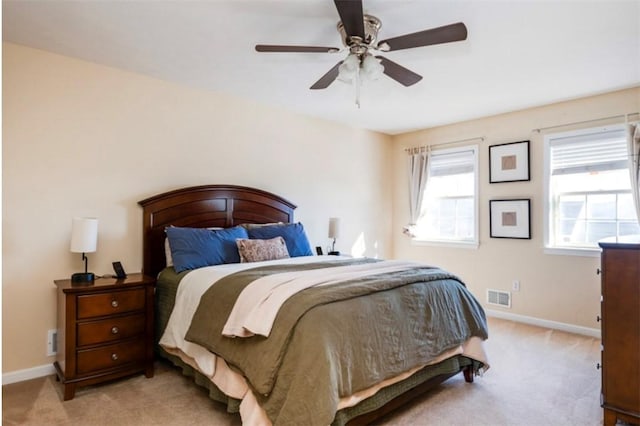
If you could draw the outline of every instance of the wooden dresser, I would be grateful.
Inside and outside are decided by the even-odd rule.
[[[600,242],[602,250],[601,265],[602,281],[601,315],[602,325],[602,386],[601,403],[604,410],[604,426],[614,426],[617,419],[635,424],[640,424],[640,241],[630,240],[626,243]]]
[[[125,279],[106,278],[96,279],[95,284],[73,285],[69,279],[54,281],[57,287],[58,311],[58,350],[54,365],[58,378],[64,386],[64,401],[74,398],[76,386],[90,385],[136,373],[144,372],[147,377],[153,377],[153,326],[155,279],[141,274],[131,274]]]

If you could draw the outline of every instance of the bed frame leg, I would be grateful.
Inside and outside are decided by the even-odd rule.
[[[463,370],[464,377],[466,382],[469,383],[473,383],[474,379],[474,375],[473,366],[470,365],[470,366],[465,367]]]

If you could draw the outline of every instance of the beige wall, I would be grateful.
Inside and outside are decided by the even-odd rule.
[[[56,327],[53,279],[63,278],[82,269],[81,257],[68,251],[71,217],[82,215],[97,216],[100,220],[98,251],[88,256],[92,272],[111,273],[111,261],[120,259],[129,272],[141,268],[141,212],[136,202],[151,195],[184,186],[212,183],[230,183],[257,187],[280,194],[298,205],[297,218],[304,223],[312,244],[327,246],[328,217],[341,217],[341,235],[337,247],[343,251],[360,250],[370,256],[418,259],[444,267],[460,275],[483,302],[487,288],[509,290],[513,279],[521,280],[521,292],[513,294],[511,313],[597,329],[595,318],[599,311],[598,258],[544,255],[542,232],[543,157],[542,136],[531,129],[640,111],[640,88],[390,137],[305,117],[222,95],[194,90],[147,77],[23,47],[3,43],[3,331],[3,374],[52,363],[46,355],[46,330]],[[451,141],[480,136],[486,137],[480,144],[480,246],[477,250],[413,246],[400,230],[408,218],[404,147]],[[488,233],[488,199],[523,197],[532,198],[532,241],[490,239]],[[531,139],[531,182],[488,184],[488,145]]]
[[[544,131],[540,133],[531,130],[552,126],[608,117],[640,111],[640,89],[637,88],[466,122],[419,131],[394,137],[394,187],[393,210],[394,257],[416,259],[444,267],[460,275],[478,298],[484,303],[487,288],[510,291],[512,280],[521,280],[521,291],[512,293],[512,309],[490,306],[489,309],[539,319],[595,329],[600,328],[595,318],[599,313],[600,288],[596,272],[600,258],[545,254],[543,248],[543,144]],[[485,140],[478,143],[480,148],[479,162],[480,170],[479,207],[480,245],[477,250],[413,245],[400,229],[408,222],[408,188],[405,166],[406,156],[403,150],[408,147],[449,142],[480,136]],[[493,239],[489,237],[489,199],[530,198],[532,207],[532,240]],[[488,184],[488,146],[530,139],[531,161],[531,180],[527,182]],[[576,126],[559,128],[552,131],[562,131],[578,127],[593,126],[610,123],[615,120],[605,120]]]
[[[79,255],[68,252],[72,216],[97,216],[99,220],[98,252],[89,255],[90,270],[98,274],[111,272],[111,261],[120,260],[129,272],[141,270],[141,211],[136,202],[157,193],[184,186],[217,183],[229,183],[256,187],[279,194],[297,204],[296,218],[304,223],[312,245],[326,246],[329,216],[341,217],[341,235],[337,247],[347,252],[356,241],[364,241],[366,256],[390,256],[391,177],[387,163],[391,153],[390,137],[301,116],[230,97],[191,89],[139,75],[19,46],[3,43],[3,316],[2,321],[3,373],[49,364],[54,360],[46,356],[46,331],[56,327],[53,279],[68,277],[84,267]]]

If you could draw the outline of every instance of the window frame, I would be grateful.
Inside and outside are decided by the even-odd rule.
[[[602,133],[614,131],[620,131],[625,129],[623,124],[614,124],[612,125],[600,126],[547,134],[544,137],[544,167],[543,174],[544,186],[543,190],[544,204],[544,221],[543,225],[544,235],[544,253],[548,254],[567,255],[591,257],[599,257],[602,251],[598,246],[594,247],[576,247],[552,245],[552,235],[554,223],[553,215],[555,209],[550,186],[551,182],[551,148],[553,140],[574,137],[585,136],[596,133]],[[599,192],[590,192],[590,194],[598,194]],[[603,193],[613,192],[604,190]]]
[[[473,207],[474,217],[472,222],[474,227],[473,240],[437,239],[433,239],[417,237],[412,237],[412,244],[420,246],[450,247],[455,248],[477,249],[479,246],[479,186],[479,146],[477,145],[469,145],[451,148],[435,149],[430,152],[429,157],[429,174],[431,165],[431,157],[435,155],[443,155],[466,151],[473,151],[473,166],[474,184]],[[429,180],[427,180],[427,188],[429,184]],[[418,221],[423,218],[421,215]]]

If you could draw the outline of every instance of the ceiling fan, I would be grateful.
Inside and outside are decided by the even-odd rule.
[[[336,53],[348,48],[349,53],[347,57],[339,62],[310,87],[310,89],[325,89],[337,78],[344,80],[354,79],[358,88],[360,79],[378,75],[382,73],[405,86],[410,86],[421,80],[422,76],[382,56],[377,55],[378,52],[388,52],[411,48],[465,40],[467,36],[467,27],[461,22],[421,31],[383,40],[377,41],[378,32],[381,27],[380,19],[363,13],[362,0],[334,0],[340,19],[337,25],[338,31],[341,35],[345,49],[333,47],[285,45],[269,45],[259,44],[254,47],[257,52],[297,52],[320,53]]]

